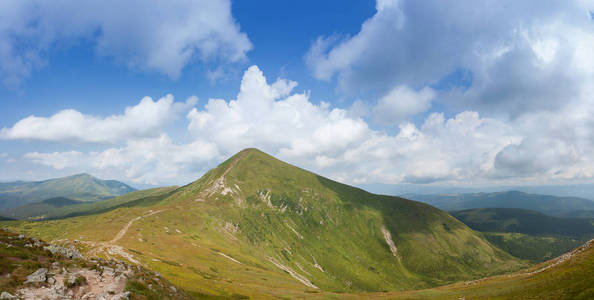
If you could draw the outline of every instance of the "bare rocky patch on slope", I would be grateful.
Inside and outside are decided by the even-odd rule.
[[[183,291],[179,290],[158,274],[142,267],[115,260],[89,259],[84,257],[74,248],[66,248],[61,246],[48,244],[40,240],[19,235],[0,229],[0,299],[148,299],[181,299],[190,298]]]

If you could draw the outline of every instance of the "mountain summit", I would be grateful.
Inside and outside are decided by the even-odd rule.
[[[371,194],[363,190],[339,183],[283,162],[256,149],[245,149],[206,173],[202,178],[171,193],[155,204],[120,208],[104,214],[77,218],[74,223],[67,219],[44,224],[29,224],[31,230],[45,238],[70,238],[87,244],[90,255],[123,258],[150,266],[178,285],[196,293],[228,296],[234,294],[256,297],[303,296],[303,291],[361,292],[411,289],[435,286],[460,280],[473,279],[518,268],[522,263],[492,245],[455,218],[429,205],[396,197]],[[51,227],[62,228],[58,237]]]

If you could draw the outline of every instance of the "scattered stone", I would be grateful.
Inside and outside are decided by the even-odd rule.
[[[30,283],[45,282],[46,280],[46,275],[48,271],[48,269],[46,268],[41,268],[36,271],[28,276],[27,277],[27,281],[24,283]]]
[[[72,248],[67,248],[55,245],[49,245],[44,247],[44,250],[48,250],[54,254],[58,254],[62,255],[71,259],[80,259],[84,258],[82,254],[75,248],[71,247]]]
[[[17,297],[7,292],[3,291],[0,295],[0,299],[17,299]]]
[[[19,234],[18,237],[18,239],[24,239],[25,236],[23,234]]]
[[[88,300],[96,298],[94,297],[96,296],[92,293],[86,293],[88,294],[84,294],[81,298],[81,300]]]
[[[47,281],[49,284],[53,284],[52,285],[56,282],[54,278],[50,277],[48,279],[47,277]]]
[[[103,270],[102,275],[105,276],[113,276],[115,274],[115,270],[113,268],[109,267],[103,267]]]
[[[172,285],[171,284],[170,289],[175,293],[177,293],[177,289]]]

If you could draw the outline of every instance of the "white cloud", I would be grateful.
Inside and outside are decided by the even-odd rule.
[[[473,75],[469,86],[454,83],[454,88],[442,91],[444,106],[451,112],[472,109],[491,116],[495,112],[514,116],[538,110],[554,111],[566,103],[584,97],[584,90],[594,82],[594,61],[591,54],[594,47],[594,28],[587,12],[594,9],[592,1],[547,1],[535,3],[516,1],[479,1],[465,0],[452,2],[401,0],[381,0],[376,3],[377,14],[364,22],[356,35],[341,39],[336,36],[320,37],[313,44],[305,60],[316,78],[326,81],[336,76],[341,90],[349,92],[371,91],[382,95],[398,86],[418,87],[437,84],[463,69]]]
[[[402,121],[408,117],[427,111],[431,106],[431,101],[435,96],[433,89],[426,87],[419,91],[416,91],[406,86],[400,86],[393,89],[378,101],[377,105],[373,109],[373,115],[374,119],[383,124],[392,124],[398,121]]]
[[[243,148],[256,147],[289,162],[329,177],[349,183],[426,183],[437,182],[453,184],[514,184],[525,182],[530,184],[590,179],[594,176],[594,97],[556,112],[536,112],[514,119],[499,119],[481,116],[477,111],[463,111],[449,118],[442,113],[430,113],[420,125],[400,121],[396,135],[371,128],[364,119],[354,116],[350,111],[332,107],[326,103],[315,104],[310,101],[308,93],[294,93],[297,82],[281,79],[269,84],[258,67],[252,66],[245,73],[236,100],[210,99],[203,109],[194,108],[187,115],[188,129],[195,139],[187,143],[176,143],[165,134],[150,138],[129,138],[124,146],[88,152],[29,153],[24,158],[52,167],[90,172],[108,178],[126,179],[144,183],[184,183],[198,178],[209,168]]]
[[[24,158],[43,165],[50,166],[59,170],[69,168],[77,172],[91,172],[103,178],[114,178],[148,184],[177,184],[191,181],[196,179],[197,175],[202,173],[215,162],[222,159],[219,155],[215,145],[197,141],[187,144],[175,144],[165,133],[155,138],[130,139],[125,146],[118,148],[111,148],[101,151],[93,151],[86,153],[76,151],[45,153],[34,152],[25,154]]]
[[[198,99],[194,97],[189,97],[185,103],[174,102],[172,95],[168,95],[154,102],[150,97],[145,97],[135,106],[127,107],[123,115],[114,115],[104,118],[86,115],[72,109],[63,110],[48,118],[42,117],[30,116],[20,120],[11,127],[0,130],[0,139],[22,139],[56,141],[109,142],[115,142],[135,137],[156,136],[161,132],[163,126],[174,119],[180,113],[195,105]]]
[[[27,153],[23,157],[34,162],[44,165],[52,167],[58,170],[80,166],[85,164],[85,158],[83,153],[78,151],[71,151],[67,152],[41,153],[37,152]]]
[[[28,76],[34,68],[43,64],[45,53],[57,43],[74,43],[79,39],[90,39],[96,43],[96,49],[99,54],[113,57],[117,61],[134,68],[164,73],[173,78],[179,77],[184,67],[195,60],[225,62],[237,62],[245,59],[245,55],[252,47],[247,35],[241,32],[231,13],[231,4],[229,0],[215,1],[202,0],[148,1],[119,1],[111,0],[82,2],[73,0],[50,2],[38,0],[7,0],[0,3],[0,79],[7,85],[18,85],[22,79]]]

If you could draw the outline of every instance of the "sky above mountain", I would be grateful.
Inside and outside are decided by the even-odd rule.
[[[73,1],[9,0],[0,2],[0,170],[0,180],[33,180],[83,172],[139,184],[184,184],[201,176],[205,171],[243,148],[255,147],[291,163],[349,184],[413,184],[472,185],[593,183],[594,173],[594,3],[590,0],[558,1],[414,1],[410,0],[344,1],[149,1]]]

